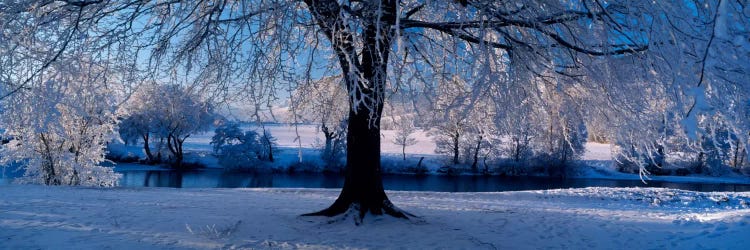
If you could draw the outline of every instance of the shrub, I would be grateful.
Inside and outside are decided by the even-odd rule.
[[[215,134],[212,138],[211,144],[213,145],[214,153],[218,156],[219,164],[226,168],[230,169],[254,167],[261,165],[263,161],[272,161],[272,151],[275,144],[275,140],[267,130],[262,137],[254,131],[248,131],[242,132],[237,123],[230,122],[216,128]]]

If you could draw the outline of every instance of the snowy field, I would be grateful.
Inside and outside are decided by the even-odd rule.
[[[399,207],[419,216],[408,221],[384,217],[367,216],[362,226],[355,226],[351,218],[326,218],[297,216],[329,205],[338,196],[338,190],[314,189],[210,189],[120,188],[107,189],[72,187],[51,187],[31,185],[8,185],[0,187],[0,248],[5,249],[317,249],[325,248],[378,249],[384,248],[423,249],[445,248],[452,249],[688,249],[743,249],[750,244],[750,193],[704,193],[665,189],[637,188],[633,189],[593,188],[539,191],[484,193],[390,192],[391,200]]]

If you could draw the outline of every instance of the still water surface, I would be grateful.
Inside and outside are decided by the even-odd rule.
[[[750,191],[750,184],[692,183],[680,183],[656,181],[649,181],[647,185],[637,180],[579,179],[569,179],[534,177],[463,176],[437,176],[383,175],[383,183],[386,190],[415,191],[466,192],[483,192],[551,189],[564,188],[597,187],[660,187],[699,191]],[[133,187],[166,187],[189,188],[230,188],[247,187],[251,188],[266,187],[301,188],[341,188],[343,184],[343,177],[339,175],[323,174],[262,174],[227,172],[219,170],[210,170],[183,172],[169,171],[139,171],[124,171],[120,186]]]

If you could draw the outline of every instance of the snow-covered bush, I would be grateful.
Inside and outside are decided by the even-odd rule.
[[[254,131],[245,131],[244,133],[237,123],[229,122],[220,126],[215,129],[215,134],[212,138],[211,143],[213,146],[214,152],[217,156],[219,160],[219,164],[229,169],[250,168],[254,168],[262,164],[263,161],[273,161],[272,159],[276,139],[266,130],[263,136]]]
[[[215,132],[210,143],[213,147],[214,153],[219,155],[224,154],[223,150],[225,145],[230,145],[239,144],[243,142],[246,137],[242,130],[237,123],[231,122],[227,122],[215,128]],[[255,142],[256,135],[252,136],[253,142]]]
[[[230,122],[220,126],[215,129],[215,134],[212,138],[211,144],[213,145],[214,153],[218,156],[219,164],[226,168],[231,169],[254,167],[260,163],[257,153],[260,147],[258,139],[258,134],[253,131],[244,132],[240,129],[238,124]]]
[[[710,175],[717,176],[724,175],[731,171],[731,167],[737,165],[740,155],[738,137],[736,133],[728,128],[722,120],[718,117],[711,117],[703,120],[701,133],[696,149],[698,156],[696,161],[702,167],[701,172]]]
[[[258,139],[260,146],[259,150],[257,152],[258,158],[263,161],[274,162],[274,153],[277,149],[276,144],[277,146],[277,139],[271,134],[269,130],[262,128],[263,131],[262,134],[258,134]]]
[[[22,164],[25,171],[23,181],[51,185],[117,186],[120,175],[114,172],[112,168],[99,165],[105,160],[106,143],[115,137],[115,131],[117,123],[112,92],[104,83],[106,79],[97,74],[90,74],[101,69],[84,62],[69,62],[65,64],[53,64],[41,81],[29,85],[27,90],[21,91],[2,100],[2,126],[6,129],[5,135],[12,139],[2,146],[2,164],[13,162]]]
[[[322,162],[318,161],[304,161],[300,162],[298,161],[294,163],[293,163],[286,168],[286,173],[292,174],[295,173],[320,173],[323,169],[323,171],[327,170],[322,166],[321,167]]]

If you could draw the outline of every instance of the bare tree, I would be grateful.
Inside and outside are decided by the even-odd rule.
[[[402,154],[403,160],[406,160],[406,155],[405,151],[406,147],[411,146],[416,144],[417,140],[411,136],[416,130],[414,127],[413,122],[405,117],[401,117],[396,123],[396,135],[392,142],[395,144],[401,146],[402,150]]]

